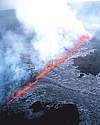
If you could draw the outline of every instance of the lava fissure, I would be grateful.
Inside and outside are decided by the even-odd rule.
[[[18,97],[19,97],[27,91],[33,87],[33,84],[34,86],[37,82],[37,80],[41,79],[41,78],[51,71],[56,67],[62,63],[66,60],[69,59],[69,55],[75,51],[77,51],[84,42],[90,39],[90,36],[88,35],[83,35],[80,39],[77,45],[68,52],[68,54],[67,54],[56,61],[55,61],[42,72],[38,75],[37,76],[35,79],[34,78],[32,82],[29,82],[28,86],[21,90],[13,97],[12,98],[7,104],[8,105]]]

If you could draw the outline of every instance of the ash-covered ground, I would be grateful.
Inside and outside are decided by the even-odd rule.
[[[73,53],[70,58],[56,68],[41,79],[37,81],[37,84],[33,86],[30,90],[26,92],[9,105],[9,107],[5,106],[6,102],[16,93],[22,88],[27,85],[27,83],[35,78],[35,77],[40,71],[35,70],[34,65],[31,60],[31,54],[30,56],[31,51],[29,51],[31,48],[31,44],[28,42],[33,38],[35,33],[29,34],[25,34],[22,29],[22,28],[16,18],[13,10],[9,10],[7,11],[0,11],[0,66],[1,64],[0,71],[0,104],[2,109],[0,118],[2,119],[8,117],[14,113],[14,115],[19,113],[21,115],[20,119],[24,117],[25,119],[29,119],[31,120],[35,118],[40,117],[46,113],[45,110],[48,111],[47,109],[52,110],[52,106],[54,108],[53,111],[59,109],[59,107],[62,107],[62,116],[65,117],[66,113],[64,115],[63,110],[65,110],[67,104],[74,105],[69,108],[70,112],[77,116],[74,118],[76,119],[75,123],[67,123],[73,125],[78,124],[78,119],[80,125],[100,125],[100,68],[100,36],[99,38],[100,33],[98,29],[93,38],[89,41],[84,44],[78,51]],[[17,49],[16,50],[8,51],[12,46],[12,41],[16,40],[17,36],[19,40],[15,46],[18,44],[21,55],[20,57],[15,56],[9,57],[9,53],[16,53]],[[20,41],[24,42],[25,41],[24,45],[25,49],[23,54],[23,50],[20,50]],[[15,60],[14,57],[21,60],[17,62],[18,64],[14,65],[16,62],[10,60]],[[19,66],[16,73],[14,72],[14,68],[15,70],[17,65]],[[24,73],[21,72],[24,72],[25,76],[20,76]],[[52,112],[50,116],[48,117],[52,117]],[[63,121],[67,118],[61,119]],[[17,77],[15,74],[18,72]],[[21,66],[22,70],[19,70]],[[79,120],[78,118],[78,114],[79,112]],[[33,52],[34,56],[35,58],[35,54]],[[73,118],[75,116],[70,116]],[[10,36],[13,35],[13,38]],[[8,44],[9,42],[10,40],[10,44]],[[65,125],[64,123],[61,124]],[[78,113],[77,111],[78,107]],[[72,119],[69,120],[72,121]],[[65,105],[65,109],[64,108]]]

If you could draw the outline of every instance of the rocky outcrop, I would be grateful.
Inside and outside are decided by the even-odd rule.
[[[26,118],[25,119],[25,114],[23,112],[19,112],[15,111],[14,113],[14,110],[12,111],[7,110],[3,112],[1,112],[0,119],[4,124],[5,120],[5,119],[7,120],[5,121],[11,124],[12,122],[13,124],[16,123],[20,124],[21,123],[25,124],[27,123],[28,125],[32,124],[39,125],[79,125],[79,113],[77,108],[76,105],[70,104],[59,104],[52,102],[47,102],[49,103],[43,102],[38,101],[34,103],[30,106],[30,108],[32,111],[33,118],[30,118],[30,120]]]

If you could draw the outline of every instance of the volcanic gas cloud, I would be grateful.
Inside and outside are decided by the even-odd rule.
[[[3,4],[5,3],[7,7],[7,4],[12,8],[16,10],[16,16],[19,21],[23,24],[24,31],[30,33],[34,31],[36,33],[36,37],[31,40],[32,45],[35,50],[38,51],[38,56],[40,60],[41,61],[48,62],[48,60],[55,59],[57,58],[59,54],[63,53],[65,48],[69,49],[69,48],[73,47],[81,36],[87,32],[84,27],[83,22],[82,22],[76,17],[76,13],[72,9],[70,6],[69,1],[65,0],[14,0],[16,1],[10,0],[3,0],[6,2],[4,2],[1,0],[2,5]],[[79,2],[81,0],[77,1]]]

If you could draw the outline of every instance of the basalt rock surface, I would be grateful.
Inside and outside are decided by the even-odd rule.
[[[12,124],[16,124],[14,123],[21,124],[26,124],[31,125],[29,124],[42,125],[40,124],[47,125],[52,125],[50,124],[55,125],[55,124],[60,125],[79,125],[79,113],[77,108],[76,105],[70,104],[60,104],[59,102],[59,104],[52,102],[47,102],[49,103],[44,102],[40,102],[38,101],[34,103],[30,106],[30,108],[33,113],[33,118],[29,119],[26,118],[24,112],[20,112],[12,110],[12,111],[8,109],[9,110],[2,111],[0,112],[1,116],[0,118],[0,122],[4,123],[7,122],[7,123]],[[6,118],[6,121],[5,120]]]

